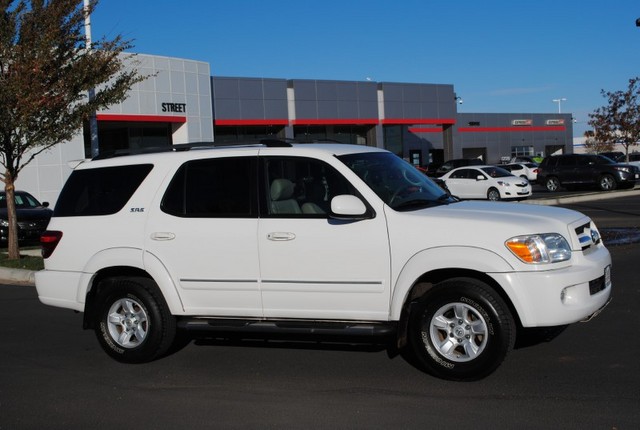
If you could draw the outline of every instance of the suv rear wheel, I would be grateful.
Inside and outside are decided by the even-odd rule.
[[[144,278],[113,278],[102,282],[100,286],[101,290],[96,298],[95,324],[97,337],[103,349],[113,358],[119,361],[129,363],[139,363],[151,361],[162,356],[172,345],[176,332],[176,324],[175,319],[170,313],[164,300],[151,280]]]
[[[453,380],[477,380],[489,375],[497,368],[514,346],[515,340],[515,324],[506,304],[492,288],[480,281],[468,278],[457,278],[445,281],[437,285],[415,303],[409,318],[409,340],[417,360],[428,373],[441,378]]]
[[[559,180],[555,177],[550,177],[546,179],[545,184],[546,189],[550,192],[553,192],[558,191],[559,187],[560,189],[560,184]]]

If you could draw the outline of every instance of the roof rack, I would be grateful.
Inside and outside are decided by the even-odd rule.
[[[166,146],[115,150],[101,152],[91,160],[97,160],[108,159],[123,156],[158,153],[169,152],[177,152],[188,151],[194,149],[200,149],[235,146],[253,146],[257,145],[274,146],[291,146],[290,144],[273,139],[266,139],[263,141],[249,141],[227,142],[196,142],[180,144],[175,144]]]
[[[194,149],[201,149],[221,147],[240,146],[251,146],[262,145],[266,147],[291,147],[293,143],[316,143],[321,142],[342,143],[337,141],[329,139],[318,140],[314,139],[265,138],[253,141],[215,142],[196,142],[170,145],[166,146],[106,151],[100,153],[91,160],[99,160],[131,155],[149,154],[167,152],[175,152],[188,151]]]

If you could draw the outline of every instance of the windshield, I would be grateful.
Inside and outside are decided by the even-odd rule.
[[[505,169],[498,167],[482,167],[481,170],[487,174],[489,176],[493,178],[506,177],[510,176],[514,176],[512,173]]]
[[[30,208],[35,208],[41,206],[41,205],[34,197],[29,194],[21,192],[16,192],[14,198],[17,209]],[[0,208],[3,209],[7,207],[6,194],[2,193],[0,196]]]
[[[415,167],[392,153],[384,152],[377,152],[373,153],[362,153],[339,156],[338,158],[363,180],[387,205],[396,210],[412,210],[431,206],[451,203],[457,201]]]

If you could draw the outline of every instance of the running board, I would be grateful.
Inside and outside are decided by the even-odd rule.
[[[178,328],[190,331],[200,331],[231,334],[245,334],[264,335],[268,334],[279,335],[285,335],[328,336],[384,337],[395,335],[397,323],[393,322],[359,322],[325,321],[285,320],[251,320],[229,319],[182,318],[178,322]]]

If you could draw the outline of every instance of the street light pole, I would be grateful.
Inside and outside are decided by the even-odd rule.
[[[568,100],[565,98],[561,98],[557,99],[553,99],[552,102],[558,103],[558,113],[561,113],[561,104],[562,102]]]

